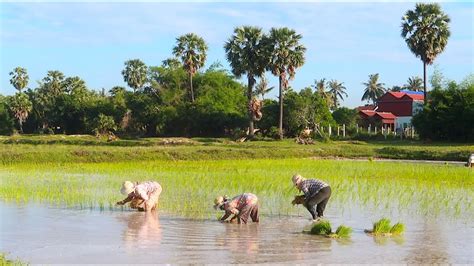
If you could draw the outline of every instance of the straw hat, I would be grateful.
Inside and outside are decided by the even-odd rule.
[[[123,182],[120,192],[122,193],[120,194],[126,195],[130,194],[132,191],[133,193],[133,191],[135,187],[134,183],[133,183],[129,181],[124,181],[126,182]]]
[[[214,203],[214,208],[217,209],[221,207],[224,203],[225,201],[223,196],[219,196],[215,198]]]
[[[294,176],[293,174],[292,181],[295,186],[298,186],[301,182],[305,180],[305,178],[304,178],[300,175],[299,174],[295,174]]]

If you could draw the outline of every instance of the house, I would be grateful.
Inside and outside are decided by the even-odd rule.
[[[358,107],[360,117],[364,124],[369,125],[367,124],[391,127],[391,129],[404,128],[411,126],[411,120],[414,114],[423,108],[424,97],[423,92],[405,91],[396,92],[388,91],[378,99],[372,110],[370,105]]]

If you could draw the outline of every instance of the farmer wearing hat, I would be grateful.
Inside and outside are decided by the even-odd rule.
[[[130,207],[134,209],[138,209],[140,211],[148,211],[155,210],[158,202],[159,197],[162,191],[162,188],[160,184],[154,181],[136,182],[125,181],[122,185],[120,192],[128,197],[123,200],[116,203],[119,205],[123,205],[131,201]]]
[[[323,217],[323,213],[325,209],[327,203],[331,195],[331,190],[330,186],[326,183],[320,180],[314,179],[304,179],[301,175],[295,174],[292,178],[292,182],[296,188],[304,193],[304,195],[296,196],[292,203],[294,204],[303,204],[307,209],[311,213],[313,220],[317,220]]]
[[[227,196],[221,196],[217,197],[214,201],[214,208],[217,209],[224,210],[225,214],[221,217],[220,221],[225,221],[232,215],[234,216],[228,222],[233,222],[236,218],[238,221],[238,223],[242,223],[246,224],[250,215],[253,222],[259,222],[259,213],[258,200],[257,196],[251,193],[245,193],[235,197],[231,199],[228,199]]]

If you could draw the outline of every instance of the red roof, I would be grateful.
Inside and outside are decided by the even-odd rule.
[[[360,106],[356,108],[356,109],[360,111],[365,110],[373,110],[375,109],[375,105],[366,105],[364,106]]]
[[[383,118],[384,119],[395,119],[396,117],[396,116],[389,112],[376,112],[375,114]]]
[[[376,112],[372,110],[362,110],[358,111],[370,117],[375,115]]]
[[[413,93],[401,92],[397,92],[389,91],[386,93],[389,93],[395,97],[399,99],[405,96],[406,96],[414,100],[424,100],[424,95],[422,94]]]

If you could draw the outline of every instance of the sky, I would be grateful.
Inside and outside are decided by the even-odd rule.
[[[107,90],[114,86],[126,86],[121,75],[125,60],[139,58],[149,66],[160,65],[163,60],[172,57],[172,49],[179,35],[193,32],[204,38],[209,47],[206,67],[215,62],[220,62],[226,69],[230,69],[223,47],[224,43],[232,34],[234,28],[243,25],[260,26],[265,32],[274,27],[288,27],[303,35],[302,42],[307,49],[305,65],[298,69],[290,85],[296,91],[313,84],[316,79],[335,79],[345,84],[348,96],[342,104],[351,108],[363,104],[360,99],[364,89],[362,83],[367,81],[369,74],[379,73],[380,79],[387,87],[404,85],[410,76],[423,76],[422,62],[411,53],[400,34],[401,18],[407,10],[414,8],[415,2],[302,2],[298,3],[282,2],[148,2],[136,3],[102,2],[73,3],[55,2],[48,3],[38,2],[28,3],[0,2],[0,94],[10,95],[16,92],[9,82],[9,72],[18,66],[27,68],[30,78],[29,88],[34,88],[49,70],[60,70],[67,76],[78,76],[85,80],[89,88],[99,90],[103,88]],[[470,2],[441,2],[441,7],[450,17],[451,36],[445,50],[435,61],[435,65],[447,78],[458,82],[474,71],[474,4]],[[278,78],[266,73],[271,86],[278,87]],[[276,88],[267,97],[276,97]],[[433,72],[434,66],[429,66],[429,76]]]

